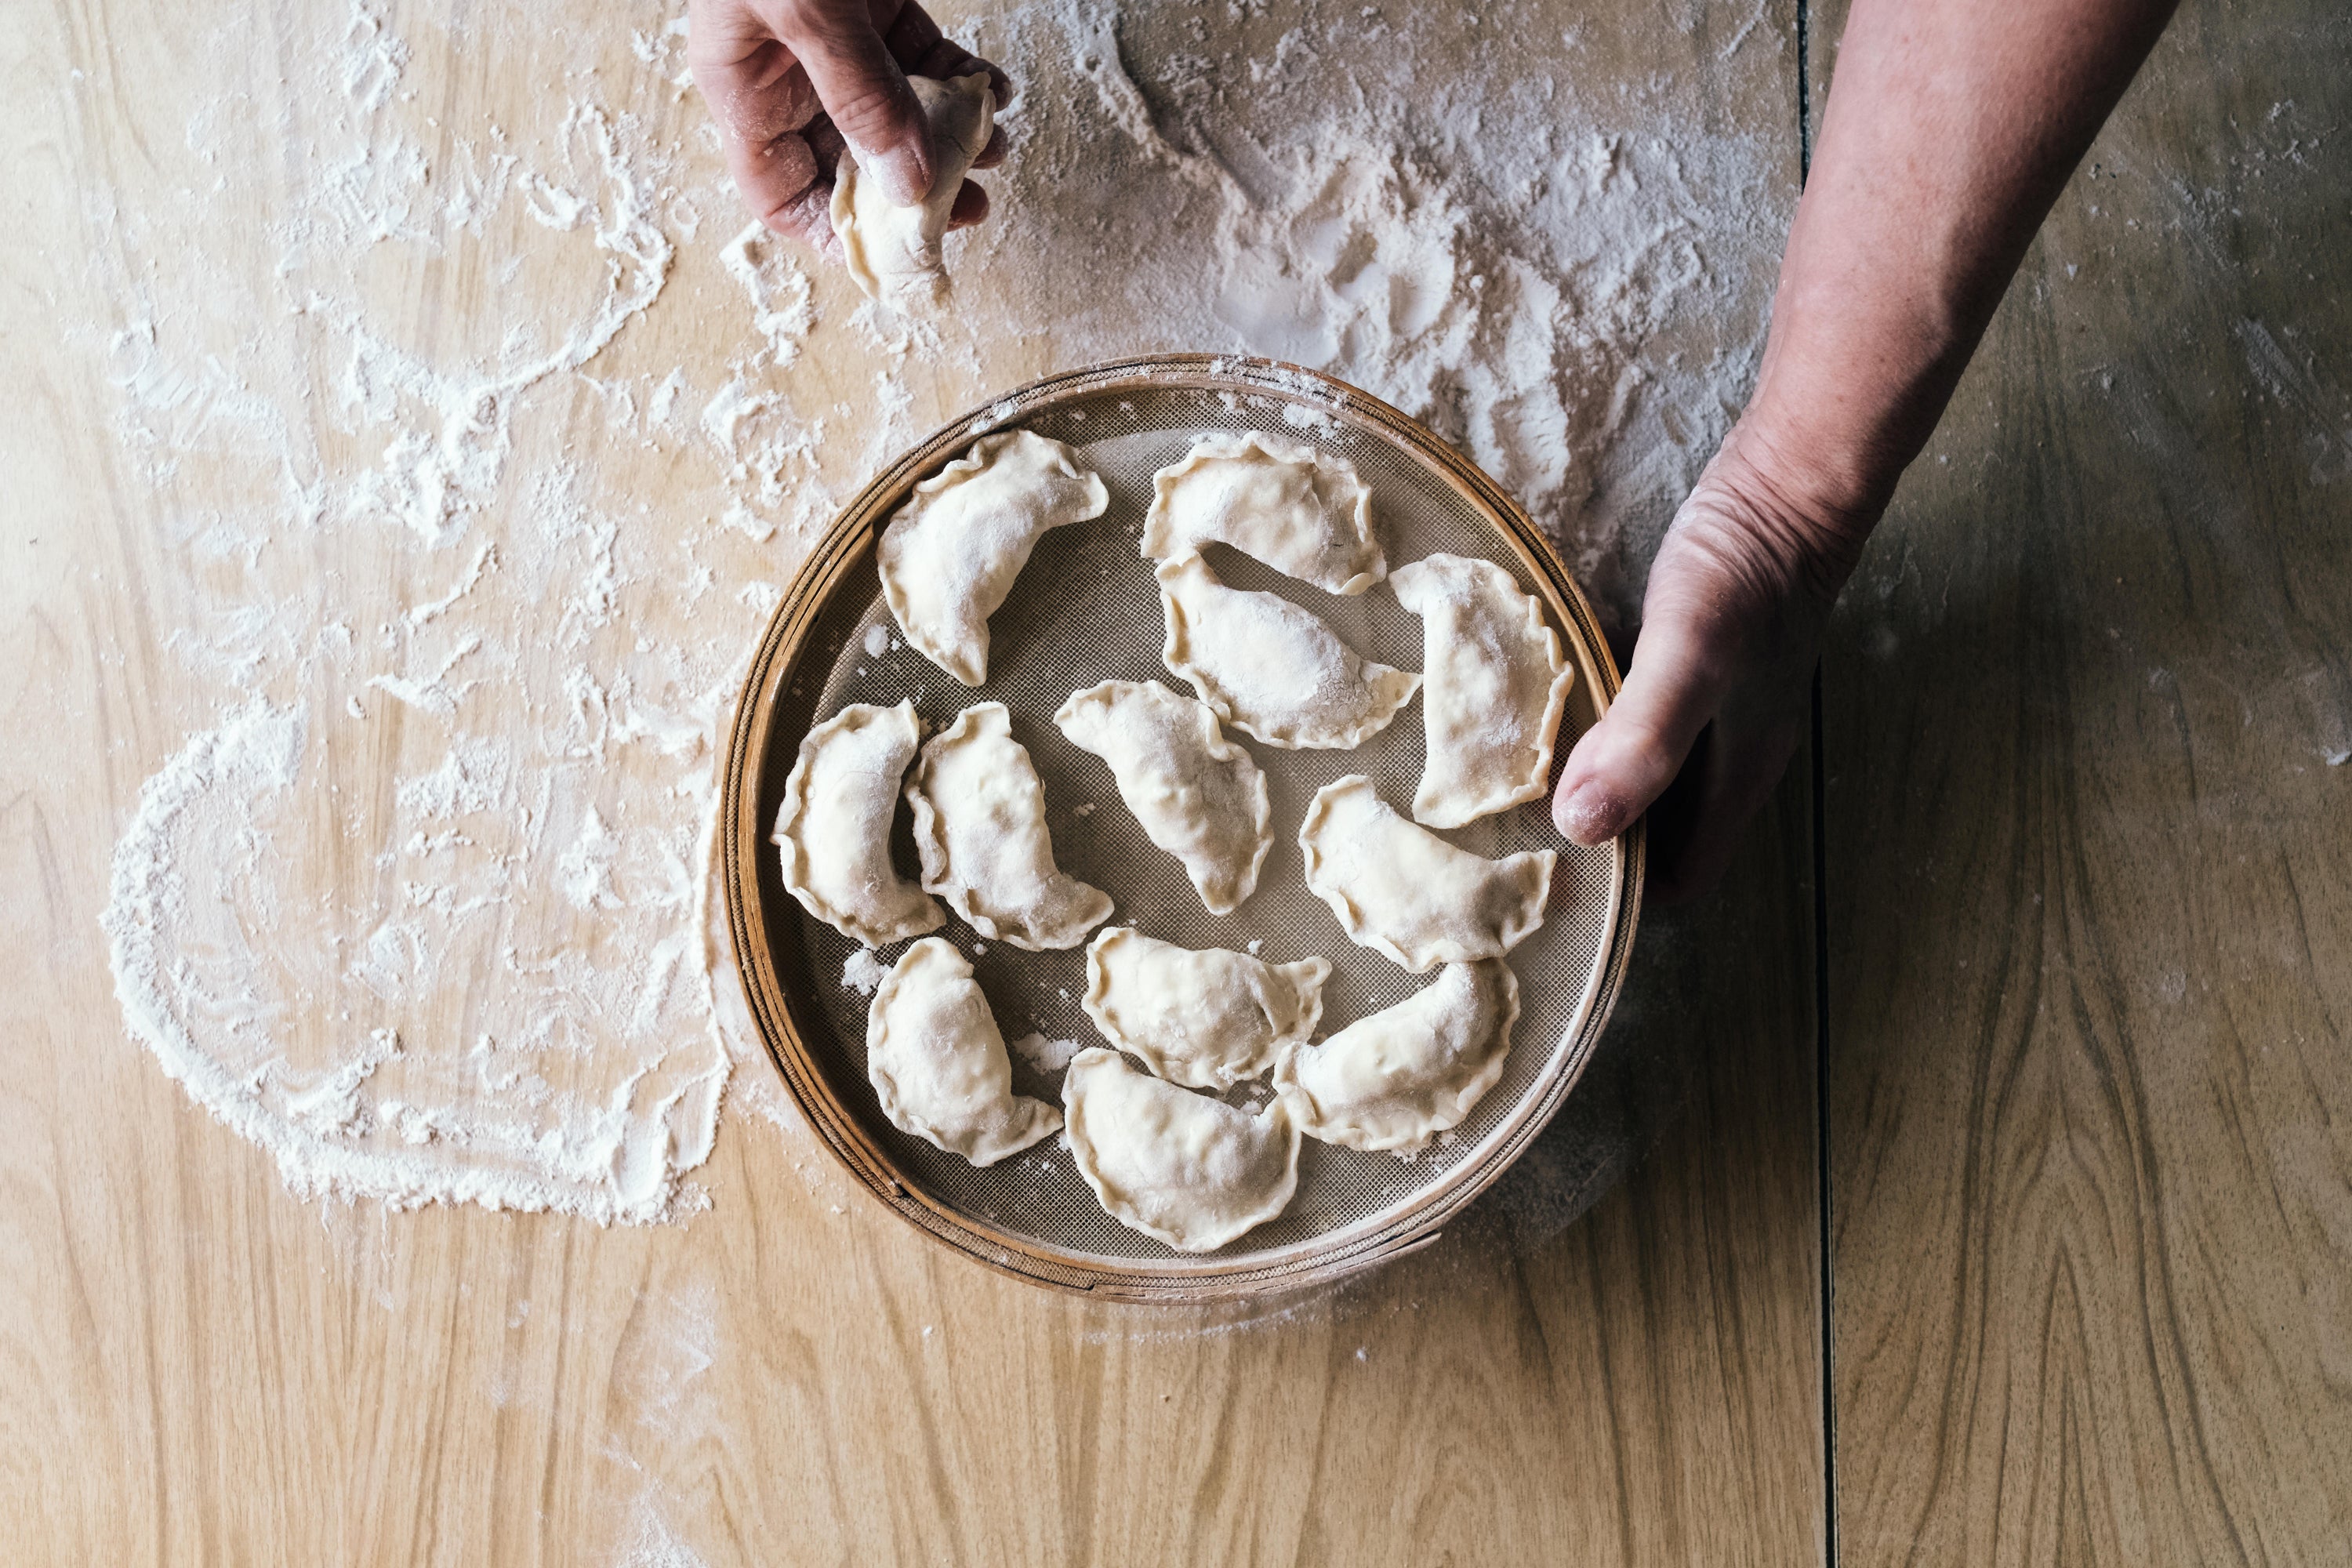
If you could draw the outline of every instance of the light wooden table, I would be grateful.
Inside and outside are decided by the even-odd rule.
[[[702,1177],[713,1204],[682,1226],[303,1205],[124,1037],[96,923],[110,851],[149,773],[217,708],[166,649],[203,564],[166,521],[207,499],[203,471],[153,488],[113,438],[114,395],[82,324],[136,320],[137,283],[92,262],[113,234],[103,207],[173,176],[189,68],[221,27],[253,29],[249,100],[270,107],[283,17],[20,5],[0,38],[0,354],[16,393],[0,440],[0,1539],[19,1562],[1291,1563],[2335,1562],[2352,1535],[2352,311],[2344,18],[2321,3],[2184,19],[2072,189],[1850,596],[1826,661],[1821,746],[1776,796],[1717,900],[1644,927],[1638,973],[1593,1079],[1524,1168],[1433,1248],[1265,1321],[1155,1314],[1048,1296],[956,1262],[822,1175],[814,1143],[730,1114]],[[1820,105],[1835,19],[1769,2],[1756,22],[1708,6],[1612,28],[1604,10],[1512,12],[1537,45],[1580,21],[1596,37],[1577,68],[1787,127],[1775,201],[1798,180],[1801,25]],[[535,80],[527,46],[474,48],[463,16],[417,12],[405,79],[457,118],[518,110]],[[880,363],[837,338],[797,373],[848,390],[898,374],[927,421],[1055,364],[1051,342],[1012,344],[987,366]],[[709,270],[643,322],[650,365],[715,342]],[[406,322],[454,333],[497,280],[455,276],[417,289]],[[362,594],[383,563],[349,540],[323,564]],[[654,135],[688,136],[699,108],[675,96],[646,107]]]
[[[1853,1563],[2330,1563],[2352,1552],[2352,160],[2342,70],[2352,19],[2323,4],[2259,11],[2188,6],[2063,196],[1843,605],[1824,671],[1830,1192],[1838,1556]]]

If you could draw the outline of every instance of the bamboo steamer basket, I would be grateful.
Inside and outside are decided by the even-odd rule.
[[[1003,700],[1044,781],[1058,863],[1114,896],[1112,921],[1189,947],[1249,947],[1272,963],[1319,953],[1334,964],[1320,1035],[1402,1000],[1430,983],[1354,944],[1302,881],[1297,823],[1317,787],[1350,773],[1370,773],[1384,798],[1406,811],[1423,756],[1418,699],[1380,735],[1351,752],[1278,751],[1226,729],[1267,774],[1276,837],[1255,895],[1229,918],[1207,914],[1176,861],[1150,844],[1100,762],[1067,743],[1050,719],[1068,693],[1110,678],[1190,688],[1160,665],[1162,626],[1155,583],[1137,547],[1154,470],[1181,457],[1201,432],[1258,430],[1348,457],[1366,482],[1391,568],[1440,550],[1496,561],[1538,598],[1575,671],[1553,768],[1616,694],[1619,674],[1585,598],[1532,521],[1490,478],[1418,423],[1370,395],[1320,374],[1259,359],[1174,354],[1111,363],[1034,382],[941,428],[887,466],[833,520],[773,613],[749,668],[725,757],[719,852],[733,953],[752,1020],[788,1090],[832,1152],[874,1198],[940,1244],[1022,1279],[1100,1298],[1163,1302],[1271,1294],[1328,1281],[1425,1245],[1528,1144],[1576,1086],[1622,984],[1640,906],[1643,829],[1590,851],[1562,840],[1540,801],[1443,836],[1484,856],[1549,847],[1560,855],[1544,926],[1512,953],[1522,1008],[1505,1076],[1462,1125],[1410,1161],[1306,1141],[1297,1196],[1283,1215],[1213,1254],[1183,1255],[1109,1218],[1055,1140],[983,1170],[898,1131],[884,1119],[865,1072],[866,994],[855,984],[903,949],[871,955],[803,911],[783,888],[771,830],[802,738],[848,703],[914,700],[928,736],[975,701]],[[1047,533],[992,625],[988,683],[968,689],[905,645],[882,600],[875,561],[878,534],[914,488],[984,434],[1018,426],[1068,443],[1106,479],[1112,503],[1104,517]],[[1034,954],[982,939],[952,917],[942,931],[971,960],[1004,1034],[1102,1044],[1083,1012],[1085,950]],[[1279,593],[1323,616],[1359,653],[1403,668],[1422,667],[1421,629],[1383,584],[1357,598],[1333,597],[1214,546],[1211,562],[1229,585]],[[1014,1053],[1015,1090],[1058,1103],[1058,1074],[1042,1074]],[[903,805],[893,837],[902,874],[917,866]],[[1254,1106],[1268,1096],[1256,1083],[1226,1097]]]

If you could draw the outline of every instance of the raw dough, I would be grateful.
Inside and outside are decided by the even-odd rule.
[[[1367,1151],[1413,1151],[1461,1122],[1502,1076],[1519,1008],[1517,979],[1504,960],[1446,965],[1431,985],[1401,1004],[1356,1022],[1316,1046],[1286,1051],[1275,1071],[1277,1092],[1306,1135]]]
[[[1536,597],[1523,593],[1507,570],[1490,562],[1439,553],[1398,569],[1391,579],[1398,602],[1424,622],[1423,714],[1428,756],[1412,802],[1415,820],[1446,829],[1542,796],[1548,784],[1553,742],[1573,674]]]
[[[1266,781],[1247,752],[1223,738],[1213,710],[1156,681],[1137,683],[1113,680],[1071,695],[1054,718],[1069,741],[1109,763],[1122,800],[1156,846],[1180,859],[1207,910],[1227,915],[1251,895],[1272,839]]]
[[[1010,1061],[1003,1037],[968,963],[947,941],[933,936],[912,943],[877,988],[869,1010],[866,1069],[884,1112],[893,1124],[977,1165],[990,1165],[1049,1136],[1062,1125],[1062,1116],[1051,1104],[1012,1092]]]
[[[1245,953],[1218,949],[1195,951],[1142,935],[1129,927],[1104,929],[1088,947],[1085,1009],[1105,1037],[1172,1083],[1220,1091],[1268,1070],[1285,1047],[1306,1042],[1321,1018],[1323,984],[1330,973],[1330,963],[1319,957],[1273,966]]]
[[[1163,562],[1196,552],[1205,542],[1223,542],[1293,577],[1339,595],[1360,595],[1385,575],[1387,567],[1370,520],[1370,491],[1346,459],[1256,433],[1203,435],[1184,459],[1154,473],[1154,499],[1146,517],[1141,554]]]
[[[1156,568],[1166,626],[1164,660],[1223,719],[1266,743],[1282,748],[1352,748],[1387,725],[1420,687],[1421,676],[1362,659],[1316,616],[1271,594],[1231,589],[1223,584],[1197,554]]]
[[[952,726],[925,744],[906,792],[911,806],[924,890],[940,896],[980,933],[1032,952],[1072,948],[1112,911],[1108,895],[1060,871],[1055,862],[1040,782],[1025,749],[1011,738],[1009,715],[1003,704],[987,701],[964,710]]]
[[[1457,848],[1410,822],[1379,798],[1370,779],[1360,774],[1342,778],[1318,791],[1305,815],[1299,836],[1307,886],[1330,907],[1355,942],[1381,952],[1412,973],[1424,973],[1439,964],[1498,957],[1540,926],[1556,858],[1553,850],[1525,851],[1494,861]]]
[[[941,302],[949,292],[942,246],[952,204],[972,163],[989,142],[996,107],[989,77],[982,72],[943,81],[918,76],[908,79],[930,130],[934,180],[920,206],[902,207],[892,203],[879,179],[860,167],[854,153],[842,158],[837,166],[830,216],[850,276],[864,294],[903,310]]]
[[[878,569],[887,605],[911,645],[967,687],[985,681],[989,648],[988,617],[1002,605],[1041,536],[1050,529],[1100,516],[1108,505],[1108,490],[1098,476],[1080,466],[1070,447],[1025,429],[985,436],[936,476],[921,482],[886,528],[878,546]]]
[[[947,918],[937,903],[916,884],[898,876],[890,861],[888,839],[903,778],[916,753],[921,732],[910,700],[893,708],[854,703],[805,736],[787,782],[772,839],[780,847],[783,885],[810,914],[870,948],[882,946],[937,929]]]
[[[1070,1145],[1077,1168],[1111,1216],[1183,1252],[1211,1251],[1280,1214],[1295,1194],[1300,1135],[1279,1100],[1255,1115],[1167,1083],[1130,1066],[1115,1051],[1097,1047],[1080,1052],[1068,1068],[1062,1090]]]

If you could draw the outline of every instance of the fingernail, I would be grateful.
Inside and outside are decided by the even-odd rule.
[[[896,205],[908,206],[919,205],[929,193],[932,176],[913,147],[902,144],[880,154],[872,163],[883,183],[885,190]]]
[[[1555,822],[1561,832],[1574,842],[1588,847],[1597,847],[1617,835],[1620,805],[1597,779],[1580,785],[1556,808]]]

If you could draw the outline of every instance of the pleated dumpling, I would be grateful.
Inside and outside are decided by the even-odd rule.
[[[880,181],[861,167],[853,151],[845,153],[836,166],[830,216],[850,279],[869,297],[901,310],[940,303],[949,291],[942,244],[955,198],[972,163],[987,146],[996,108],[991,79],[983,72],[943,81],[912,74],[907,79],[929,130],[934,176],[930,190],[919,205],[902,208],[890,200]]]
[[[1424,634],[1423,713],[1428,754],[1413,801],[1413,818],[1433,827],[1454,828],[1486,815],[1542,797],[1548,784],[1554,741],[1573,673],[1537,598],[1523,592],[1507,570],[1490,562],[1440,553],[1398,569],[1390,579],[1401,605],[1423,619]]]
[[[1388,569],[1370,521],[1370,492],[1347,459],[1255,432],[1202,435],[1186,458],[1153,475],[1154,496],[1143,527],[1142,555],[1163,562],[1195,552],[1206,542],[1224,543],[1290,576],[1338,595],[1359,595],[1381,579]]]
[[[1401,1004],[1360,1020],[1317,1045],[1286,1050],[1275,1071],[1276,1092],[1304,1132],[1321,1141],[1370,1151],[1412,1152],[1462,1121],[1502,1076],[1518,1014],[1517,981],[1504,960],[1446,965],[1430,985]]]
[[[1025,749],[1012,738],[1009,712],[1002,703],[986,702],[967,709],[948,730],[926,743],[907,787],[925,890],[940,896],[980,933],[1032,952],[1072,948],[1111,912],[1112,901],[1103,891],[1060,871],[1055,860],[1040,781]]]
[[[1070,1147],[1079,1171],[1112,1217],[1182,1252],[1212,1251],[1281,1214],[1296,1191],[1300,1134],[1279,1100],[1255,1115],[1163,1081],[1129,1064],[1118,1052],[1096,1047],[1078,1053],[1067,1068],[1062,1090]]]
[[[913,943],[879,984],[869,1008],[866,1070],[885,1114],[895,1126],[981,1166],[992,1164],[1049,1136],[1062,1125],[1062,1116],[1052,1105],[1012,1092],[1010,1059],[1002,1035],[968,962],[946,941],[932,936]]]
[[[890,860],[888,839],[903,778],[919,743],[920,729],[911,701],[890,707],[852,704],[805,735],[788,779],[774,833],[786,889],[810,914],[870,948],[885,945],[937,929],[946,918],[937,902],[897,872]]]
[[[1220,1090],[1270,1069],[1283,1047],[1309,1039],[1321,1016],[1323,985],[1330,973],[1330,963],[1318,956],[1286,964],[1269,964],[1249,954],[1220,949],[1195,951],[1143,935],[1131,928],[1115,927],[1101,931],[1088,947],[1085,1009],[1107,1039],[1146,1063],[1158,1075],[1180,1085]]]
[[[1501,956],[1541,924],[1556,858],[1553,850],[1524,851],[1494,861],[1457,848],[1408,820],[1380,799],[1367,776],[1345,776],[1318,792],[1305,815],[1299,835],[1307,887],[1329,906],[1353,941],[1381,952],[1409,971],[1422,973],[1439,965]]]
[[[1070,447],[1024,429],[985,436],[936,476],[922,481],[885,529],[878,548],[878,570],[887,603],[910,644],[962,684],[975,687],[985,681],[990,644],[988,619],[1003,604],[1042,535],[1052,529],[1100,516],[1108,507],[1108,491],[1100,477],[1081,466]]]
[[[1213,710],[1158,682],[1113,681],[1074,693],[1055,715],[1055,723],[1072,742],[1108,763],[1122,800],[1156,846],[1179,858],[1209,911],[1228,914],[1250,896],[1273,838],[1265,779],[1246,751],[1224,738]]]
[[[1219,716],[1265,743],[1286,749],[1354,747],[1387,725],[1420,688],[1422,677],[1360,658],[1317,616],[1272,594],[1232,589],[1220,582],[1198,555],[1188,555],[1156,568],[1165,620],[1164,660]]]

